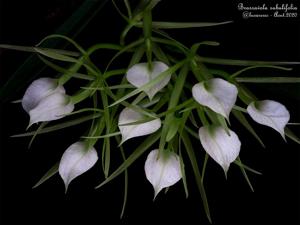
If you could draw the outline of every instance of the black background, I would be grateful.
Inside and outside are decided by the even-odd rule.
[[[100,162],[90,171],[72,182],[69,191],[65,196],[63,183],[58,174],[37,189],[31,188],[40,177],[58,160],[65,149],[72,143],[76,142],[87,127],[81,126],[77,129],[72,128],[52,134],[39,136],[30,150],[26,150],[29,139],[13,139],[10,135],[24,132],[27,125],[28,118],[19,104],[1,103],[1,135],[0,224],[144,224],[208,224],[193,177],[190,165],[186,163],[190,195],[186,200],[181,182],[172,187],[167,194],[160,193],[156,200],[152,201],[153,189],[144,176],[143,166],[146,155],[142,156],[129,170],[129,198],[124,218],[119,220],[123,196],[123,178],[120,177],[98,190],[93,189],[103,179]],[[245,163],[262,172],[262,176],[249,174],[255,190],[254,194],[249,189],[238,167],[232,165],[226,181],[222,169],[210,159],[206,176],[206,187],[214,224],[300,224],[299,163],[299,146],[288,139],[288,143],[284,142],[278,133],[269,128],[252,123],[268,148],[264,149],[233,119],[231,128],[238,133],[242,143],[241,157]],[[153,18],[157,20],[190,21],[219,21],[234,20],[233,24],[211,28],[183,30],[169,32],[186,45],[205,40],[213,40],[221,42],[221,47],[203,48],[203,55],[219,57],[266,60],[300,61],[299,10],[297,18],[243,19],[237,8],[238,1],[224,3],[215,0],[207,2],[195,1],[162,1],[153,12]],[[7,0],[1,2],[0,14],[1,18],[0,43],[32,46],[39,42],[44,36],[50,34],[79,6],[82,1],[35,1],[31,0],[25,1]],[[119,33],[124,23],[109,2],[100,13],[76,39],[83,47],[88,47],[98,42],[117,42]],[[300,101],[299,85],[295,84],[283,85],[248,85],[261,99],[274,99],[286,105],[291,114],[291,122],[300,122],[299,105]],[[0,84],[3,85],[29,53],[0,50]],[[294,66],[294,71],[287,73],[272,71],[273,75],[286,75],[299,76],[299,66]],[[13,100],[21,99],[25,88],[11,96]],[[133,142],[128,141],[124,148],[130,153]],[[300,135],[299,128],[293,127],[295,132]],[[252,5],[258,2],[246,1]],[[259,70],[269,74],[269,70]],[[267,0],[263,3],[277,2]],[[115,154],[117,162],[121,159]],[[105,66],[98,63],[101,69]],[[48,73],[42,76],[52,76]]]

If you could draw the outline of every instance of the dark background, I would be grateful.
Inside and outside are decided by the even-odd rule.
[[[73,181],[66,196],[62,180],[56,175],[37,189],[31,188],[48,169],[58,160],[65,149],[82,135],[86,127],[72,128],[38,137],[29,151],[27,147],[29,138],[16,139],[8,137],[14,134],[24,132],[29,118],[18,104],[11,104],[11,100],[21,99],[27,84],[12,94],[10,101],[2,102],[0,114],[0,164],[1,168],[0,191],[0,224],[81,224],[208,224],[192,173],[191,166],[186,162],[187,177],[190,194],[186,200],[181,182],[172,187],[167,194],[160,193],[156,200],[152,202],[153,190],[144,175],[143,166],[146,155],[142,156],[129,170],[129,196],[124,218],[119,220],[123,196],[123,178],[119,177],[99,190],[93,188],[103,180],[99,162],[92,170]],[[263,176],[248,174],[256,192],[251,192],[237,166],[232,165],[226,181],[220,166],[209,159],[205,183],[212,216],[214,224],[300,224],[300,200],[299,188],[300,177],[299,146],[288,139],[288,143],[284,142],[278,133],[269,128],[252,123],[268,148],[264,149],[233,119],[231,128],[237,132],[242,142],[241,157],[246,164],[262,172]],[[157,20],[182,21],[209,21],[216,22],[234,20],[233,24],[211,28],[170,31],[173,36],[187,45],[204,40],[213,40],[221,42],[221,47],[203,48],[202,55],[220,57],[265,60],[300,61],[299,9],[297,18],[243,19],[237,8],[238,2],[222,2],[217,0],[195,1],[162,1],[153,12],[153,18]],[[0,43],[31,46],[36,44],[45,36],[52,33],[83,1],[78,0],[32,1],[3,0],[0,6]],[[75,40],[86,48],[98,42],[117,42],[119,33],[125,23],[108,2],[105,6]],[[247,85],[260,99],[274,99],[286,105],[291,114],[291,122],[300,122],[299,105],[300,101],[299,84],[269,85]],[[17,68],[28,57],[28,53],[0,50],[0,85],[4,84]],[[287,73],[271,70],[259,70],[265,75],[282,75],[299,76],[299,66],[293,66],[294,71]],[[133,142],[128,141],[124,148],[130,153]],[[300,135],[299,127],[292,127],[296,134]],[[53,76],[49,71],[45,71],[42,76]],[[115,153],[116,161],[120,160],[119,155]],[[262,3],[274,2],[266,0]],[[257,1],[250,2],[255,5]],[[299,8],[300,4],[294,3]]]

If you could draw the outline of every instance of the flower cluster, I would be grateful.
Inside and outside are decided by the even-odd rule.
[[[185,165],[187,157],[191,165],[207,218],[211,221],[209,208],[203,181],[207,161],[210,156],[224,171],[226,176],[232,162],[239,166],[251,189],[251,184],[247,176],[246,170],[255,173],[259,173],[242,163],[239,156],[242,144],[230,122],[233,117],[239,122],[264,146],[263,142],[251,125],[250,119],[260,124],[272,128],[280,134],[284,140],[288,137],[300,144],[300,140],[286,127],[290,118],[289,112],[283,104],[273,100],[261,100],[243,85],[243,82],[262,82],[261,77],[245,77],[243,72],[263,68],[285,71],[291,70],[281,65],[300,64],[296,62],[273,62],[225,59],[207,57],[197,54],[202,45],[218,46],[218,42],[206,41],[200,42],[188,47],[167,34],[163,29],[191,28],[221,25],[229,23],[189,23],[153,21],[151,11],[160,1],[142,1],[133,12],[129,3],[125,0],[128,16],[121,14],[127,24],[120,36],[120,44],[110,43],[98,43],[85,50],[73,40],[63,35],[49,35],[35,48],[14,47],[12,49],[31,50],[38,54],[40,59],[59,74],[56,79],[46,77],[37,79],[28,87],[22,100],[22,106],[30,117],[29,128],[34,124],[41,123],[37,130],[14,136],[32,136],[33,140],[38,134],[50,132],[91,121],[89,128],[78,141],[70,145],[63,154],[59,162],[47,172],[35,186],[36,187],[58,172],[64,183],[66,192],[72,180],[89,170],[100,160],[105,180],[95,188],[101,187],[124,172],[125,178],[123,213],[127,197],[127,168],[145,153],[148,153],[144,167],[146,179],[153,185],[155,199],[162,189],[167,188],[181,180],[187,197],[188,193]],[[75,47],[76,51],[41,48],[40,44],[49,39],[62,39]],[[103,63],[99,65],[94,62],[95,58],[91,57],[95,52],[104,50],[116,53],[102,71]],[[111,155],[112,144],[116,145],[124,161],[111,173],[110,166],[114,159]],[[65,88],[68,81],[74,79],[84,83],[74,95],[66,94]],[[126,44],[126,36],[132,28],[141,28],[143,37]],[[113,65],[120,56],[127,55],[129,60],[126,68],[119,68],[120,64]],[[140,144],[131,151],[124,151],[134,138]],[[223,66],[242,67],[234,73],[227,73]],[[300,80],[292,77],[280,77],[280,80],[289,83]],[[263,77],[263,82],[278,82],[277,77]],[[77,104],[86,99],[87,107]],[[48,122],[63,119],[67,121],[56,121],[56,125]],[[191,138],[198,140],[195,145]],[[194,147],[204,151],[195,151]],[[200,159],[202,170],[199,169]]]
[[[57,80],[49,78],[41,78],[36,80],[28,87],[22,100],[22,105],[24,109],[30,116],[30,121],[29,125],[44,121],[50,121],[60,119],[73,111],[74,107],[70,96],[66,95],[64,87],[58,84]],[[228,128],[228,130],[218,124],[205,124],[199,128],[199,138],[202,146],[209,156],[217,162],[223,169],[226,174],[231,163],[238,157],[241,147],[241,143],[236,133]],[[229,121],[230,113],[236,102],[238,94],[238,90],[235,85],[221,78],[213,78],[194,85],[191,90],[193,98],[200,106],[208,108]],[[153,186],[155,191],[155,196],[164,188],[172,185],[181,179],[182,176],[180,167],[179,156],[175,153],[168,150],[160,151],[157,149],[150,151],[145,164],[145,173],[147,178]],[[95,164],[98,159],[97,153],[94,147],[84,142],[76,142],[69,147],[64,153],[61,159],[59,167],[59,173],[65,183],[66,189],[72,180],[88,170]],[[271,127],[280,133],[283,138],[285,138],[284,129],[289,120],[290,116],[288,110],[281,104],[275,101],[269,100],[251,102],[247,107],[247,111],[251,118],[258,123]],[[144,117],[143,113],[138,112],[126,106],[119,115],[118,124],[122,139],[120,145],[131,138],[148,135],[157,131],[161,126],[162,121],[158,118],[147,122],[140,122]],[[126,77],[128,82],[138,88],[150,82],[169,68],[165,63],[156,61],[152,63],[153,69],[149,69],[147,63],[138,63],[127,70]],[[167,85],[171,78],[170,74],[160,82],[153,85],[144,91],[150,100]]]

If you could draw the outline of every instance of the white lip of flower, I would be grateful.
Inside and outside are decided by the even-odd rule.
[[[262,101],[258,101],[250,103],[247,108],[247,111],[253,120],[260,124],[268,126],[274,129],[279,132],[285,140],[285,136],[284,129],[290,118],[290,116],[289,112],[286,108],[285,106],[278,102],[271,100],[264,100]]]
[[[138,88],[141,87],[146,84],[152,80],[160,74],[165,71],[169,68],[165,63],[159,61],[156,61],[152,62],[152,71],[149,71],[148,64],[146,63],[140,63],[136,64],[130,68],[127,72],[126,77],[129,82],[133,85]],[[154,97],[154,95],[164,87],[167,85],[171,78],[171,75],[168,75],[161,81],[157,83],[147,90],[145,90],[145,92],[148,96],[150,100]]]
[[[30,121],[29,126],[35,123],[45,121],[50,121],[59,119],[63,117],[67,114],[73,111],[74,105],[71,101],[70,97],[65,94],[65,90],[63,86],[57,84],[57,80],[49,78],[41,78],[34,81],[27,89],[22,100],[22,105],[24,109],[30,116]]]
[[[199,135],[200,141],[205,151],[221,166],[226,175],[230,165],[238,156],[240,151],[241,143],[237,135],[233,131],[229,130],[229,135],[223,127],[219,126],[209,125],[211,126],[204,126],[199,129]]]
[[[182,177],[179,156],[173,152],[167,150],[163,150],[162,155],[158,156],[160,150],[156,149],[151,151],[147,157],[144,168],[145,170],[146,177],[153,187],[155,192],[154,199],[157,195],[163,188],[171,186],[178,182]]]
[[[118,123],[120,131],[122,135],[122,139],[121,144],[125,142],[127,140],[131,138],[136,137],[147,135],[153,133],[158,130],[161,126],[161,122],[160,118],[152,120],[148,122],[131,125],[121,125],[123,124],[127,124],[137,122],[145,118],[142,114],[133,110],[129,108],[124,108],[120,114]]]
[[[57,92],[47,96],[40,101],[36,107],[29,111],[30,119],[30,121],[29,126],[30,126],[35,123],[39,122],[56,120],[62,118],[66,116],[66,114],[71,113],[74,109],[74,104],[71,102],[70,97],[64,94]]]
[[[208,107],[212,110],[228,119],[231,110],[235,103],[237,98],[238,90],[236,86],[222,79],[218,78],[215,78],[199,83],[193,86],[192,90],[193,98],[200,104]]]
[[[67,148],[67,149],[62,156],[59,167],[59,173],[65,184],[65,188],[66,192],[71,181],[80,175],[84,173],[94,166],[98,159],[98,156],[96,150],[92,147],[91,146],[88,150],[84,142],[76,142]]]

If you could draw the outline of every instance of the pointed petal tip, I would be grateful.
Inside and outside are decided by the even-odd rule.
[[[224,174],[225,176],[226,181],[228,177],[227,174],[228,176],[229,165],[224,165],[222,166],[223,168]]]
[[[67,193],[69,184],[66,184],[65,182],[65,196]]]

